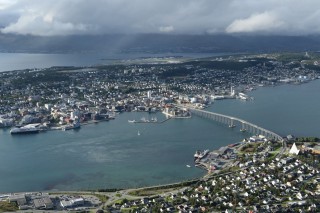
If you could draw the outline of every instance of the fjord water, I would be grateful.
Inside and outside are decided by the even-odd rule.
[[[0,192],[34,191],[41,190],[74,190],[108,188],[123,188],[155,185],[176,182],[202,176],[205,172],[193,167],[188,169],[187,164],[193,165],[193,154],[198,149],[215,149],[228,144],[237,142],[250,135],[240,133],[237,129],[230,129],[225,126],[206,119],[195,117],[188,119],[170,120],[162,124],[129,124],[127,120],[156,116],[160,121],[165,117],[160,113],[150,115],[146,113],[121,113],[115,120],[84,126],[78,131],[53,131],[32,135],[11,136],[8,129],[0,129]],[[320,110],[320,80],[301,85],[286,85],[275,87],[263,87],[248,94],[256,99],[252,101],[229,100],[217,101],[207,110],[235,116],[252,122],[283,135],[292,134],[300,136],[320,136],[319,126]],[[30,68],[44,68],[52,66],[85,66],[97,64],[107,64],[114,60],[101,60],[105,59],[127,59],[143,57],[183,56],[188,57],[203,57],[211,55],[165,54],[133,54],[123,54],[108,56],[101,54],[20,54],[0,53],[0,71]],[[141,134],[137,135],[138,130]]]
[[[165,119],[161,113],[153,114],[133,112],[119,114],[116,119],[112,121],[84,126],[78,131],[53,131],[32,135],[22,135],[14,136],[10,135],[9,130],[0,130],[0,192],[32,191],[43,190],[74,190],[108,188],[123,188],[155,185],[176,182],[202,176],[205,172],[195,167],[189,168],[185,166],[188,164],[193,165],[193,154],[198,149],[215,149],[228,144],[238,142],[249,135],[241,133],[236,129],[231,129],[221,124],[195,116],[190,119],[173,119],[161,124],[134,124],[127,122],[132,119],[149,118],[156,116],[160,120]],[[300,136],[320,136],[319,125],[320,111],[320,81],[318,80],[302,85],[286,85],[275,87],[264,87],[249,93],[256,100],[252,101],[230,100],[216,101],[208,110],[235,116],[255,123],[283,135],[292,134]]]
[[[205,173],[197,168],[187,168],[187,164],[193,165],[193,154],[198,149],[214,149],[225,144],[242,140],[242,134],[232,134],[229,129],[212,122],[195,117],[191,119],[173,119],[161,124],[136,124],[128,123],[128,119],[139,119],[143,116],[148,118],[149,114],[145,113],[122,113],[113,121],[83,126],[79,131],[53,131],[32,135],[10,135],[8,130],[0,130],[1,149],[0,162],[0,192],[50,190],[54,189],[68,190],[135,187],[176,182],[201,176]],[[159,120],[166,119],[160,112],[149,116],[157,116]]]
[[[156,57],[174,57],[197,58],[213,56],[217,56],[224,55],[224,53],[153,53],[155,54],[147,53],[82,53],[58,54],[28,53],[0,53],[0,72],[6,71],[39,68],[46,68],[54,66],[75,66],[79,67],[83,66],[102,65],[111,64],[118,61],[136,59]]]
[[[247,94],[255,99],[252,101],[244,101],[232,99],[220,101],[218,101],[208,109],[212,111],[238,117],[273,131],[283,136],[290,134],[297,136],[311,136],[320,137],[320,86],[320,80],[316,80],[305,84],[297,85],[284,85],[272,87],[262,87]]]

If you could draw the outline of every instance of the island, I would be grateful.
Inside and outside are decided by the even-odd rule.
[[[311,53],[287,53],[240,55],[195,59],[175,58],[174,64],[171,58],[144,62],[132,60],[128,61],[122,61],[117,64],[85,67],[52,67],[44,69],[30,69],[6,72],[0,72],[0,127],[13,127],[20,128],[26,125],[33,124],[32,129],[28,128],[17,129],[12,133],[36,133],[48,130],[64,130],[75,129],[83,125],[114,119],[116,114],[125,111],[134,111],[153,112],[162,111],[170,115],[180,114],[188,118],[190,114],[177,111],[176,105],[187,105],[196,108],[203,109],[216,100],[228,98],[238,98],[242,100],[253,100],[245,93],[262,86],[274,86],[282,84],[298,84],[305,83],[319,78],[320,66],[319,67],[320,54],[316,52]]]

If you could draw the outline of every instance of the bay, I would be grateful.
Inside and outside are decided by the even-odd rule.
[[[139,119],[143,116],[148,118],[149,114],[145,113],[122,113],[113,121],[83,126],[79,131],[51,131],[34,135],[23,135],[13,136],[9,134],[9,130],[0,130],[0,148],[1,152],[0,159],[0,192],[51,190],[78,190],[106,188],[126,188],[146,186],[170,183],[186,180],[202,176],[205,172],[195,167],[187,168],[186,164],[193,165],[193,154],[198,149],[215,149],[226,144],[242,140],[243,136],[239,133],[231,134],[229,129],[216,123],[196,117],[189,119],[172,119],[162,124],[136,124],[128,123],[129,119]],[[158,113],[154,115],[160,120],[165,119],[164,114]]]

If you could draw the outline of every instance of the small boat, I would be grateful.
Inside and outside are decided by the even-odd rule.
[[[239,93],[238,96],[241,100],[249,100],[249,96],[243,93]]]
[[[148,120],[144,117],[143,116],[140,120],[140,122],[146,123],[151,121]]]
[[[65,125],[67,126],[63,126],[62,129],[64,131],[68,130],[73,129],[73,125]]]
[[[190,168],[191,166],[190,165],[186,165],[186,167]]]
[[[230,144],[227,146],[231,148],[239,145],[241,144],[239,143],[235,143],[234,144]]]
[[[157,118],[155,117],[153,118],[151,118],[151,122],[157,122]]]
[[[241,132],[246,132],[248,130],[244,129],[240,129]]]
[[[140,136],[140,132],[138,131],[137,135]]]
[[[233,128],[237,126],[235,125],[229,125],[229,128]]]
[[[135,123],[137,121],[135,120],[128,120],[129,123]]]

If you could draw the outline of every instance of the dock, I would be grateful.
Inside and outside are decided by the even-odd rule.
[[[135,120],[131,122],[132,121],[128,121],[129,123],[140,124],[161,124],[171,119],[170,117],[168,118],[164,119],[166,120],[161,121],[157,122],[159,121],[155,121],[143,120],[135,121]]]

